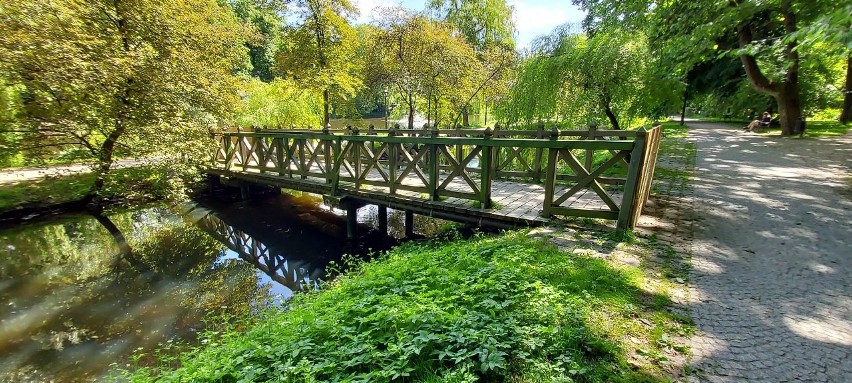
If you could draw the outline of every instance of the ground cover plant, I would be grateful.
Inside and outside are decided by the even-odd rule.
[[[658,340],[665,334],[682,327],[677,316],[664,310],[668,298],[644,291],[643,274],[637,267],[612,265],[603,260],[562,251],[542,240],[530,239],[523,230],[496,236],[446,242],[408,243],[375,261],[361,264],[319,292],[297,295],[286,310],[266,311],[243,332],[234,330],[208,334],[200,346],[174,360],[164,355],[159,366],[138,368],[128,376],[133,382],[229,382],[268,381],[311,382],[324,381],[381,382],[385,381],[442,382],[504,381],[619,382],[666,381],[660,365],[636,363],[634,355],[664,355],[673,345]]]

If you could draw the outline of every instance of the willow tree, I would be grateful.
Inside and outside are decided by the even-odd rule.
[[[97,198],[111,169],[115,152],[120,148],[129,154],[142,155],[153,153],[160,155],[181,151],[195,158],[208,158],[197,144],[206,142],[211,126],[217,117],[226,115],[230,105],[236,101],[234,72],[244,63],[243,30],[229,8],[213,0],[99,1],[0,0],[0,67],[8,81],[21,87],[22,110],[18,129],[30,149],[58,148],[81,148],[94,160],[96,177],[88,198]]]
[[[648,46],[645,37],[621,31],[616,31],[597,33],[591,37],[575,31],[568,25],[555,29],[553,34],[536,39],[533,44],[533,54],[522,64],[519,78],[513,90],[508,109],[504,114],[512,121],[531,122],[536,119],[560,119],[575,123],[602,117],[608,120],[613,129],[622,129],[623,120],[649,116],[659,107],[659,103],[673,97],[676,83],[656,74],[649,60]]]
[[[354,53],[358,45],[356,32],[348,20],[357,14],[357,8],[348,0],[299,0],[292,5],[296,12],[295,25],[288,28],[284,46],[277,56],[277,68],[284,76],[295,80],[306,87],[319,90],[322,94],[323,102],[323,125],[328,125],[330,118],[330,105],[333,98],[347,98],[353,96],[362,84],[361,78],[357,76],[359,63]]]
[[[651,39],[667,59],[683,71],[710,56],[728,54],[737,56],[742,63],[751,86],[759,92],[772,96],[778,105],[782,134],[794,134],[802,115],[802,102],[800,88],[801,51],[798,40],[787,38],[837,7],[836,2],[827,0],[769,0],[765,1],[743,0],[687,2],[663,2],[648,0],[571,0],[588,11],[586,26],[593,31],[625,27],[648,32]],[[849,20],[846,12],[843,20]]]
[[[495,45],[514,46],[513,36],[515,28],[512,18],[513,8],[504,0],[427,0],[427,7],[437,18],[453,25],[461,32],[467,42],[472,45],[477,52],[485,50],[489,46]]]

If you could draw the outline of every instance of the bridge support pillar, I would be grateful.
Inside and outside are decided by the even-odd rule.
[[[357,233],[357,207],[351,205],[346,207],[347,213],[346,225],[347,235],[347,239],[352,240],[356,239]]]
[[[243,200],[249,200],[251,197],[251,191],[249,183],[241,182],[239,188],[240,186],[240,192],[242,201]]]
[[[409,238],[413,237],[414,231],[414,213],[411,211],[405,211],[405,237]]]
[[[387,235],[388,231],[388,219],[387,206],[383,205],[378,205],[378,229],[383,235]]]

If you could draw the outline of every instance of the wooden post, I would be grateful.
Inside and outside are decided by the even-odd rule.
[[[231,153],[231,149],[232,143],[231,136],[223,133],[223,142],[225,150],[225,170],[230,170],[233,160],[233,154]]]
[[[331,196],[339,196],[339,187],[340,169],[342,165],[344,158],[341,152],[342,150],[342,136],[334,136],[334,152],[335,154],[333,159],[334,161],[331,172]]]
[[[491,209],[491,184],[494,164],[493,163],[493,148],[488,141],[492,138],[492,132],[490,128],[486,128],[484,132],[484,140],[481,151],[480,176],[480,204],[483,209]]]
[[[594,153],[594,149],[587,149],[585,155],[585,169],[590,172],[592,171]],[[587,140],[595,140],[596,138],[595,136],[597,128],[597,124],[593,121],[589,123],[589,128],[588,133]]]
[[[307,179],[306,158],[305,149],[307,141],[307,138],[299,139],[299,159],[300,163],[299,167],[300,173],[300,177],[302,180]]]
[[[544,150],[541,148],[535,148],[534,167],[534,178],[535,182],[539,182],[541,179],[542,163]],[[539,121],[537,128],[536,139],[542,139],[545,137],[544,128],[544,123]]]
[[[414,233],[414,213],[411,211],[406,210],[405,213],[405,223],[404,221],[405,237],[408,238],[412,238]]]
[[[283,177],[285,175],[284,166],[284,145],[282,137],[275,137],[276,153],[276,159],[277,163],[276,166],[278,171],[278,175]]]
[[[631,159],[628,168],[628,172],[622,201],[619,212],[617,223],[617,230],[621,231],[625,231],[631,227],[631,217],[639,181],[640,177],[640,172],[646,141],[647,132],[644,128],[640,128],[637,132],[637,134],[631,154]]]
[[[429,185],[430,201],[439,201],[438,188],[439,174],[438,151],[438,144],[430,143],[428,148],[429,150],[428,154],[429,156],[428,160],[429,172]],[[440,135],[437,126],[433,126],[431,132],[431,137],[436,138]]]
[[[354,204],[350,204],[347,208],[347,219],[346,223],[347,235],[347,239],[352,240],[356,238],[357,234],[357,208]]]
[[[460,163],[462,163],[464,156],[463,145],[459,144],[456,144],[455,153],[456,151],[456,160]],[[456,137],[460,138],[463,136],[459,126],[455,126]]]
[[[383,205],[378,205],[378,230],[384,234],[382,235],[387,235],[388,229],[388,219],[387,206]]]
[[[553,206],[553,201],[555,190],[556,167],[558,158],[559,148],[548,148],[548,158],[545,185],[545,193],[541,216],[545,218],[550,218],[552,214],[551,213]],[[550,136],[550,140],[558,140],[559,132],[554,126]]]
[[[360,189],[361,181],[360,183],[361,173],[361,163],[360,146],[363,143],[357,142],[351,142],[352,154],[353,165],[355,173],[355,188]],[[356,127],[348,126],[347,128],[353,136],[359,136],[359,129]]]
[[[389,191],[391,195],[396,194],[397,173],[398,169],[397,170],[398,149],[400,144],[392,143],[388,143],[389,154],[388,158],[389,160],[389,174],[390,182]],[[395,124],[390,130],[389,128],[388,137],[395,137],[399,128],[399,124]]]
[[[492,172],[492,177],[497,178],[497,168],[499,167],[500,163],[501,152],[502,148],[498,147],[492,148],[492,153],[494,172]],[[499,124],[495,124],[492,134],[492,138],[501,138],[500,126]]]
[[[334,160],[333,148],[333,144],[331,140],[323,139],[321,141],[323,145],[324,149],[324,160],[326,175],[326,183],[333,184],[333,175],[331,174],[333,166]],[[329,134],[329,124],[322,129],[322,133],[325,135]]]

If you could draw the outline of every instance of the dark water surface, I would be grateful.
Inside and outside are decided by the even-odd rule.
[[[397,241],[368,230],[375,221],[377,208],[368,206],[358,211],[364,237],[356,244],[346,243],[345,216],[321,205],[316,198],[305,196],[275,195],[242,202],[208,201],[173,208],[153,207],[95,217],[88,215],[68,215],[47,221],[0,230],[0,382],[67,382],[111,380],[107,375],[128,363],[130,356],[140,350],[152,350],[167,340],[193,342],[198,333],[230,318],[244,318],[269,305],[279,305],[296,291],[316,287],[329,277],[325,268],[344,254],[366,255],[392,247]],[[416,231],[432,237],[445,223],[416,216]],[[390,211],[390,235],[401,236],[403,213]]]

